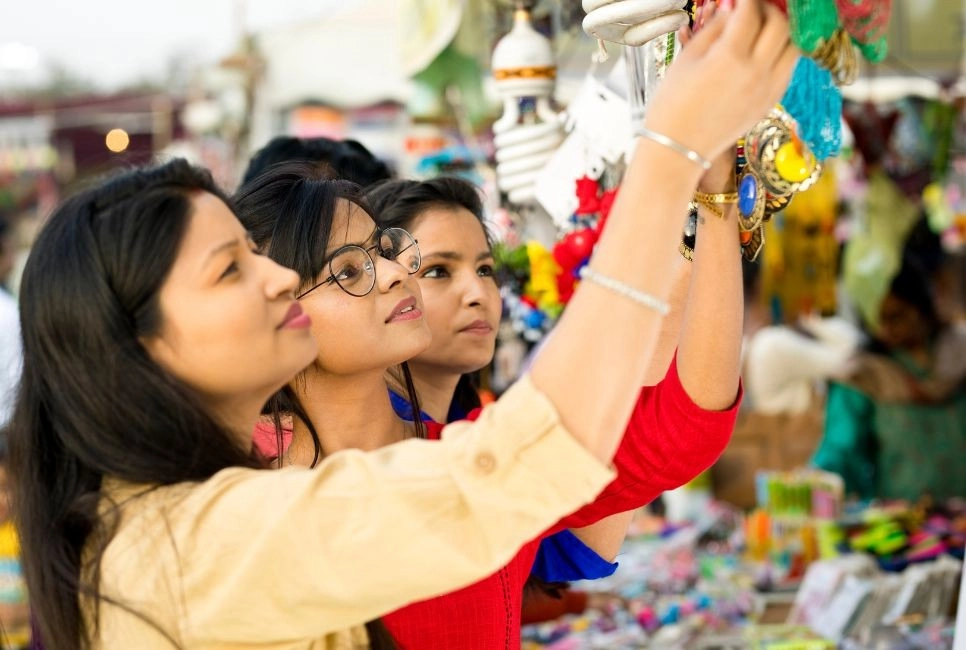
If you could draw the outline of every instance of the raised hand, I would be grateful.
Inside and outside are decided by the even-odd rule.
[[[665,135],[710,159],[716,158],[729,148],[779,101],[787,86],[799,53],[790,41],[787,21],[778,9],[760,0],[734,0],[734,8],[723,2],[715,9],[708,5],[702,10],[701,29],[686,38],[687,45],[675,59],[648,108],[647,127]]]

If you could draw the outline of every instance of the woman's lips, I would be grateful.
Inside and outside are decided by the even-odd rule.
[[[411,296],[400,301],[384,322],[388,323],[406,321],[418,319],[422,317],[422,312],[417,305],[416,298]]]
[[[287,328],[292,329],[299,329],[311,326],[311,318],[303,312],[302,308],[298,302],[293,302],[281,324],[279,325],[279,329]]]
[[[486,335],[493,332],[494,328],[485,321],[481,320],[476,320],[467,326],[459,330],[459,332],[480,335]]]

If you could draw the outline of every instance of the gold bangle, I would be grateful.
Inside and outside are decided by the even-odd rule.
[[[693,198],[693,202],[698,205],[704,207],[718,218],[725,219],[725,214],[723,210],[720,206],[724,204],[736,204],[738,196],[737,192],[723,193],[708,193],[696,191]]]
[[[708,193],[699,191],[695,191],[694,196],[694,202],[698,203],[725,204],[732,204],[737,203],[738,197],[738,192],[716,193]]]

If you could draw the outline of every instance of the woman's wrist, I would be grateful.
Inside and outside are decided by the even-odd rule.
[[[697,186],[697,191],[706,194],[730,194],[736,192],[736,183],[733,171],[721,177],[708,178],[707,174],[700,180]]]
[[[718,215],[705,208],[699,208],[696,229],[696,241],[702,239],[720,242],[733,240],[736,252],[740,252],[740,233],[737,227],[737,217],[733,208],[724,205],[723,215]]]
[[[676,151],[647,138],[638,138],[634,159],[631,161],[632,166],[638,157],[646,163],[647,173],[660,178],[660,187],[671,196],[678,190],[683,190],[686,195],[696,187],[702,177],[706,173],[699,165],[685,157]]]
[[[716,160],[711,170],[702,175],[697,186],[697,191],[708,194],[730,194],[737,191],[737,180],[735,170],[735,155],[733,151],[729,151]]]

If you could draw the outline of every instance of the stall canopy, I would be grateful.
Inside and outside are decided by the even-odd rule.
[[[410,78],[426,68],[452,40],[460,25],[465,0],[358,0],[347,2],[327,15],[311,20],[270,29],[257,35],[259,53],[265,64],[260,92],[271,107],[279,108],[310,100],[344,108],[367,106],[386,101],[406,102],[411,91]]]

